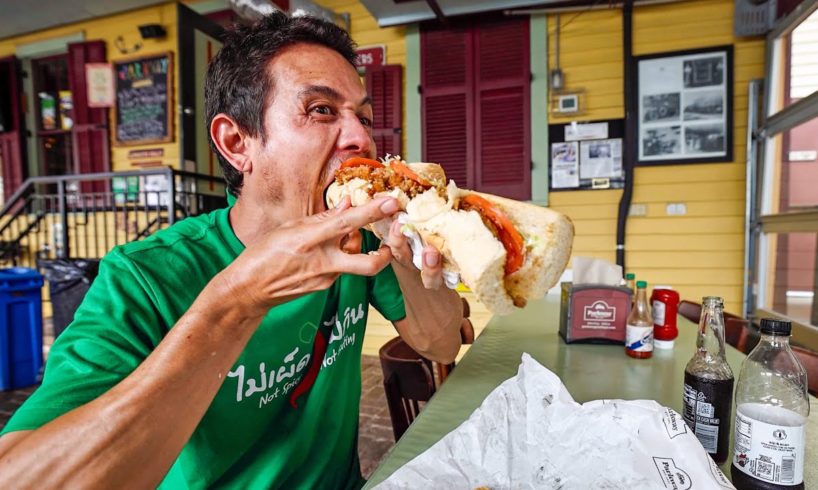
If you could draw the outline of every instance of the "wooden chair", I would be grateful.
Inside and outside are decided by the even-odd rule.
[[[679,304],[678,309],[678,313],[687,319],[697,325],[701,316],[701,310],[702,308],[700,303],[693,302],[685,300],[682,300]]]
[[[430,361],[415,351],[400,337],[395,337],[380,348],[379,355],[384,377],[384,387],[396,442],[419,413],[422,403],[426,403],[454,367],[454,363],[446,365]],[[474,339],[474,329],[468,317],[471,308],[465,298],[461,298],[463,303],[463,321],[461,327],[461,342],[471,344]],[[435,381],[435,370],[438,375],[437,385]]]
[[[760,339],[760,335],[757,329],[753,326],[749,320],[725,313],[725,339],[727,344],[731,345],[741,352],[747,354],[753,349]]]
[[[474,343],[475,337],[474,327],[469,318],[470,314],[470,306],[468,302],[465,298],[461,297],[463,305],[463,319],[460,330],[461,338],[461,343],[465,345]],[[435,362],[434,364],[437,375],[437,380],[438,386],[443,383],[455,366],[455,362],[448,364],[443,364]]]
[[[395,439],[397,442],[413,420],[417,417],[421,408],[420,403],[428,401],[436,390],[432,363],[415,351],[399,337],[395,337],[385,344],[379,351],[379,355],[384,377],[383,383]]]
[[[814,396],[818,396],[818,352],[814,351],[798,346],[792,346],[793,353],[795,354],[804,366],[807,372],[808,391]]]

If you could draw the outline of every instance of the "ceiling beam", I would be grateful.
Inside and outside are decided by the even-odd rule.
[[[445,16],[437,1],[438,0],[426,0],[426,2],[436,15],[438,21],[445,25],[449,23]]]

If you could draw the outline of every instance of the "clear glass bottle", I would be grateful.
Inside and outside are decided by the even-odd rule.
[[[628,356],[641,359],[651,358],[653,350],[653,321],[647,299],[646,289],[647,285],[647,281],[637,281],[636,299],[627,320],[625,349]]]
[[[631,290],[632,294],[631,299],[631,308],[635,302],[636,295],[635,282],[635,273],[627,273],[625,276],[626,283],[626,287]]]
[[[715,462],[720,464],[728,460],[732,400],[734,381],[734,376],[725,356],[725,335],[723,313],[723,299],[719,297],[710,296],[702,298],[702,308],[697,339],[697,349],[685,368],[683,399],[683,418]]]
[[[805,427],[810,408],[808,399],[806,371],[790,348],[791,322],[766,318],[761,320],[761,339],[742,364],[736,389],[736,418],[734,432],[734,452],[731,474],[734,485],[740,490],[751,489],[804,489],[803,474],[805,451]]]

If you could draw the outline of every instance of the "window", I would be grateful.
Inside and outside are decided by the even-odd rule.
[[[757,180],[760,215],[757,234],[758,252],[756,264],[755,313],[759,316],[771,315],[788,317],[795,322],[794,338],[797,343],[800,337],[814,337],[818,323],[818,303],[815,298],[818,287],[816,273],[818,250],[818,151],[818,70],[818,0],[804,3],[805,8],[795,12],[781,21],[768,37],[767,82],[767,116],[761,128],[764,137],[760,176]]]
[[[39,171],[40,175],[63,175],[71,172],[72,152],[71,130],[73,126],[72,96],[68,81],[68,64],[67,55],[63,54],[54,56],[32,60],[33,81],[34,85],[38,152],[40,156]]]

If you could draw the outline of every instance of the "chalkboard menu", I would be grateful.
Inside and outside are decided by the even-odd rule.
[[[122,60],[114,62],[116,90],[116,108],[115,113],[116,143],[120,145],[133,145],[172,141],[172,87],[173,69],[170,52],[151,56],[143,56],[137,59]]]

